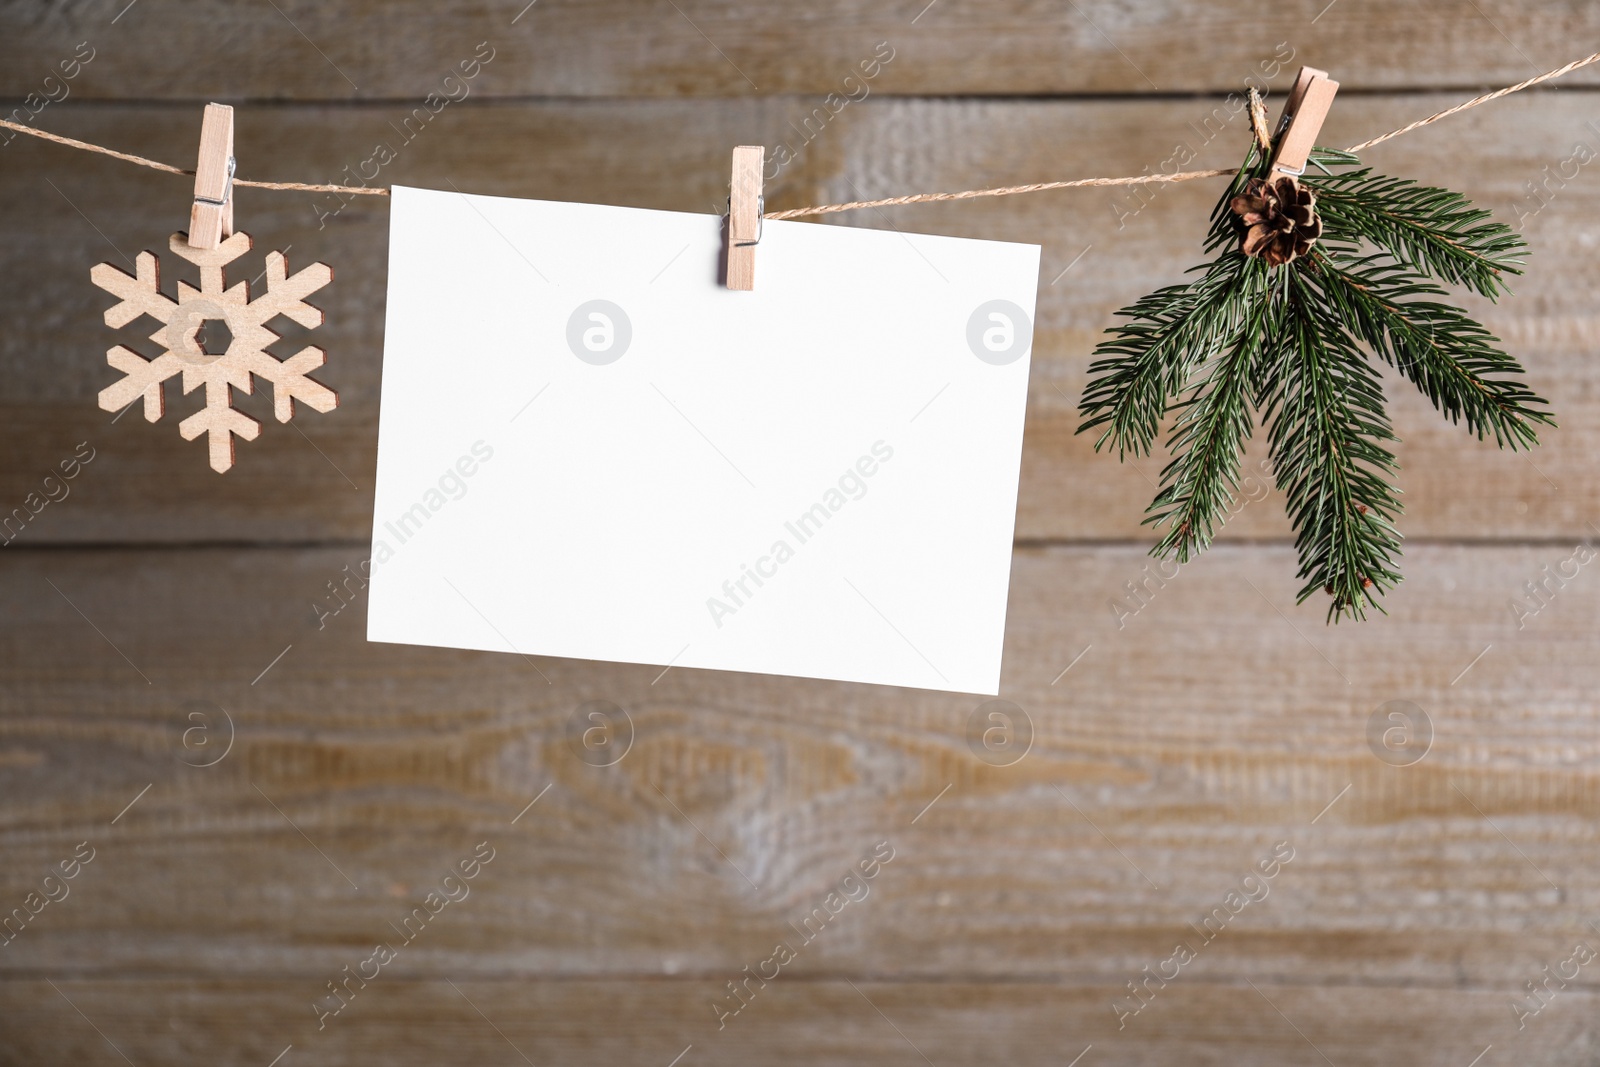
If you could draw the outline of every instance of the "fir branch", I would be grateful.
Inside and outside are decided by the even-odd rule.
[[[1498,339],[1456,306],[1413,297],[1447,295],[1441,287],[1380,256],[1358,258],[1330,244],[1326,254],[1314,251],[1314,267],[1328,300],[1351,331],[1414,384],[1452,423],[1463,422],[1479,440],[1492,433],[1500,448],[1530,448],[1538,443],[1534,424],[1555,425],[1544,399],[1525,386],[1521,363],[1497,347]]]
[[[1094,352],[1098,358],[1090,366],[1091,379],[1079,404],[1084,419],[1077,432],[1106,426],[1093,445],[1097,452],[1111,441],[1122,455],[1148,455],[1170,403],[1196,368],[1227,343],[1243,313],[1247,258],[1234,251],[1217,258],[1198,281],[1155,291],[1117,314],[1129,321],[1113,326]]]
[[[1381,381],[1305,270],[1284,270],[1286,289],[1268,405],[1273,411],[1269,441],[1277,486],[1286,493],[1304,585],[1297,596],[1300,603],[1319,590],[1332,596],[1327,618],[1336,622],[1346,611],[1361,620],[1366,605],[1379,606],[1375,598],[1401,581],[1396,565],[1400,538],[1393,524],[1402,507],[1389,480],[1397,464],[1385,443],[1397,440],[1385,414]]]
[[[1271,217],[1275,232],[1250,231],[1263,258],[1245,257],[1239,245],[1246,227],[1230,206],[1239,193],[1280,213],[1287,193],[1244,189],[1251,178],[1265,178],[1268,161],[1254,145],[1213,212],[1205,246],[1214,256],[1198,280],[1154,292],[1120,313],[1124,319],[1098,347],[1080,407],[1083,431],[1104,427],[1095,448],[1114,442],[1122,453],[1147,454],[1167,415],[1178,415],[1167,443],[1173,455],[1144,523],[1166,528],[1151,554],[1184,562],[1209,545],[1236,499],[1242,451],[1257,421],[1267,426],[1276,483],[1285,492],[1299,560],[1300,602],[1320,590],[1330,595],[1329,621],[1349,614],[1359,619],[1399,582],[1399,492],[1393,484],[1395,435],[1385,412],[1378,360],[1397,368],[1450,420],[1507,448],[1532,447],[1537,425],[1554,425],[1545,401],[1526,386],[1522,367],[1479,322],[1437,297],[1449,295],[1434,279],[1465,286],[1492,299],[1504,290],[1504,276],[1519,273],[1525,246],[1518,235],[1454,192],[1374,175],[1349,154],[1317,148],[1310,161],[1324,173],[1301,179],[1315,194],[1321,233],[1304,217],[1286,229],[1284,213]]]
[[[1243,300],[1250,260],[1235,249],[1219,256],[1209,264],[1194,269],[1205,272],[1197,281],[1158,289],[1116,314],[1127,321],[1114,325],[1095,350],[1088,383],[1080,402],[1080,433],[1105,426],[1093,444],[1096,452],[1114,442],[1121,459],[1129,454],[1148,455],[1171,404],[1197,369],[1231,342],[1248,313]],[[1249,178],[1264,170],[1267,160],[1252,143],[1251,150],[1212,213],[1205,246],[1209,252],[1237,240],[1227,204]]]
[[[1447,189],[1420,185],[1413,181],[1376,175],[1369,169],[1336,172],[1327,169],[1328,164],[1349,166],[1357,157],[1322,149],[1312,159],[1325,173],[1302,181],[1317,194],[1317,209],[1329,234],[1352,240],[1365,240],[1386,251],[1416,272],[1459,284],[1492,299],[1505,290],[1503,274],[1520,274],[1527,245],[1510,226],[1492,221],[1491,212],[1474,207],[1465,196]]]
[[[1162,558],[1175,557],[1180,564],[1208,546],[1234,500],[1239,478],[1240,454],[1252,431],[1250,405],[1252,375],[1271,336],[1276,304],[1270,297],[1267,265],[1260,260],[1248,259],[1240,277],[1236,321],[1224,349],[1209,361],[1209,368],[1179,406],[1181,413],[1167,445],[1174,456],[1162,473],[1162,485],[1143,524],[1169,527],[1151,553]]]

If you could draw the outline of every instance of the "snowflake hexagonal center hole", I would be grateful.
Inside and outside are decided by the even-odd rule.
[[[235,338],[227,322],[227,309],[211,299],[196,295],[179,303],[166,326],[153,337],[186,364],[193,366],[204,366],[215,362],[226,354]]]
[[[226,353],[233,340],[232,334],[225,320],[220,318],[206,318],[201,320],[193,336],[195,346],[204,356],[217,357]]]

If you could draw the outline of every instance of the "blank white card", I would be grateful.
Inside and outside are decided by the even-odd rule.
[[[368,634],[375,641],[787,675],[989,694],[998,692],[1039,259],[1038,246],[767,220],[756,253],[754,292],[732,292],[719,285],[719,216],[469,195],[394,187]]]

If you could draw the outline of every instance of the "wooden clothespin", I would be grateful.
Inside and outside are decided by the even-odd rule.
[[[1330,79],[1327,72],[1309,67],[1301,67],[1280,119],[1277,143],[1271,166],[1272,172],[1299,177],[1304,172],[1308,158],[1340,84]]]
[[[727,230],[725,285],[730,290],[753,291],[755,253],[762,231],[764,146],[740,146],[733,149]]]
[[[204,113],[188,239],[190,246],[199,249],[216,249],[223,239],[234,233],[234,216],[232,196],[235,163],[233,107],[209,102]]]

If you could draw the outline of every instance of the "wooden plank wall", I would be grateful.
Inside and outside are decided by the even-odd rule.
[[[172,427],[98,412],[108,341],[88,266],[163,246],[187,216],[187,181],[18,137],[1,145],[0,508],[18,506],[64,458],[92,453],[76,479],[0,551],[0,912],[38,908],[0,948],[0,1062],[7,1064],[732,1063],[857,1064],[1592,1064],[1600,1037],[1600,839],[1599,582],[1580,547],[1600,534],[1600,393],[1596,373],[1600,175],[1569,160],[1600,147],[1593,69],[1372,150],[1374,165],[1459,188],[1523,229],[1536,255],[1514,298],[1477,308],[1552,401],[1562,424],[1530,458],[1479,445],[1393,382],[1406,496],[1406,581],[1376,622],[1325,628],[1320,604],[1299,605],[1279,497],[1249,503],[1216,550],[1169,579],[1150,578],[1138,520],[1160,460],[1120,466],[1072,434],[1091,347],[1117,309],[1195,262],[1214,182],[1144,193],[1085,190],[843,216],[836,223],[1043,242],[1044,256],[1002,697],[1018,706],[1015,763],[969,743],[976,698],[874,687],[366,644],[360,583],[343,584],[370,531],[386,246],[387,203],[240,189],[239,222],[267,248],[335,265],[320,337],[341,409],[267,429],[223,478]],[[1247,132],[1212,116],[1252,76],[1281,93],[1301,61],[1332,69],[1344,84],[1323,140],[1344,145],[1594,50],[1600,7],[1580,2],[935,1],[511,0],[462,4],[100,0],[0,8],[0,93],[35,126],[191,166],[202,101],[237,102],[241,176],[339,181],[388,143],[396,155],[371,181],[701,211],[721,204],[729,145],[791,143],[798,156],[768,189],[769,206],[1157,169],[1186,143],[1202,167],[1234,165]],[[575,709],[600,699],[627,710],[603,765],[573,742]],[[890,51],[864,99],[819,122],[816,111],[885,42]],[[1372,741],[1373,714],[1407,700],[1415,735]],[[475,873],[438,912],[412,913],[461,861]],[[431,91],[459,96],[410,137],[403,122]],[[401,946],[368,982],[350,978],[381,940]],[[493,55],[469,81],[445,79],[473,56]]]

